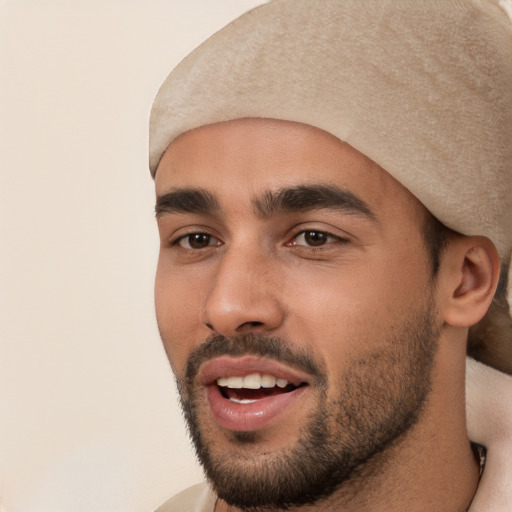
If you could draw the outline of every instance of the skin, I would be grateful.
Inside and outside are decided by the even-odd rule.
[[[443,256],[440,271],[434,279],[421,230],[427,211],[410,193],[379,166],[347,144],[325,132],[304,124],[262,119],[244,119],[206,126],[187,132],[172,143],[162,158],[155,179],[157,198],[182,188],[207,190],[215,199],[219,208],[208,212],[179,212],[163,207],[157,214],[161,245],[155,288],[156,314],[164,345],[176,378],[183,379],[190,354],[212,335],[235,336],[249,333],[285,337],[298,349],[308,351],[324,364],[328,400],[336,401],[337,384],[353,362],[369,358],[383,348],[383,340],[430,304],[439,336],[431,378],[431,390],[415,425],[402,437],[359,469],[360,478],[354,478],[321,504],[305,506],[299,510],[393,511],[400,510],[466,510],[477,487],[478,471],[466,433],[464,402],[465,347],[468,327],[484,315],[496,285],[499,263],[490,243],[480,237],[461,237],[451,241]],[[204,397],[200,402],[201,429],[219,458],[249,455],[261,465],[267,456],[293,446],[317,403],[313,384],[296,403],[258,434],[258,443],[238,444],[232,434],[213,420]],[[254,200],[280,188],[317,185],[337,186],[363,200],[371,215],[325,208],[304,212],[274,212],[264,216],[254,208]],[[303,230],[328,234],[324,244],[311,248]],[[191,246],[190,234],[203,233],[210,236],[207,246]],[[219,499],[216,511],[235,510]]]

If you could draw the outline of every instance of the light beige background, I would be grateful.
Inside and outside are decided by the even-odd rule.
[[[202,479],[184,431],[171,376],[154,322],[152,290],[158,243],[153,215],[153,187],[147,168],[147,128],[150,106],[158,87],[174,64],[207,36],[261,0],[0,0],[0,511],[9,512],[148,512],[179,490]]]
[[[153,214],[153,185],[147,169],[147,129],[150,106],[157,89],[174,64],[210,34],[261,0],[0,0],[0,509],[4,512],[143,512],[152,510],[171,495],[202,478],[191,451],[176,401],[174,386],[154,321],[152,288],[158,244]]]

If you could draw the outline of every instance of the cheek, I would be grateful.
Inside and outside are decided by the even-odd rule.
[[[356,262],[351,262],[352,264],[344,266],[317,268],[308,268],[304,266],[297,271],[289,272],[286,281],[289,285],[288,294],[288,300],[293,303],[298,316],[311,321],[317,320],[319,328],[334,328],[346,325],[347,320],[369,315],[379,309],[386,308],[386,299],[393,291],[392,280],[389,275],[376,268]]]
[[[182,275],[170,272],[159,261],[155,279],[155,309],[158,326],[165,349],[173,369],[183,367],[191,350],[204,339],[204,333],[201,328],[200,317],[200,301],[201,293],[197,288],[195,281],[186,278]]]
[[[328,364],[338,365],[351,358],[380,348],[383,338],[399,324],[407,318],[411,309],[415,310],[424,303],[426,290],[426,279],[419,274],[424,274],[424,267],[414,269],[407,257],[398,263],[393,257],[387,265],[384,258],[376,259],[377,264],[354,264],[345,268],[327,269],[309,274],[304,268],[299,276],[288,275],[288,282],[293,293],[288,293],[289,308],[293,320],[289,324],[293,331],[293,335],[304,342],[314,344],[316,350],[320,351]]]
[[[289,276],[288,281],[290,285],[287,308],[289,315],[288,329],[290,330],[290,338],[307,345],[323,359],[336,375],[355,352],[370,350],[373,342],[378,336],[378,324],[381,320],[376,312],[379,304],[379,294],[375,288],[370,288],[362,272],[337,268],[314,273],[302,272],[294,277]]]

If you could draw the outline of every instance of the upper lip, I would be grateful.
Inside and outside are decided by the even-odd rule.
[[[245,377],[247,375],[255,373],[267,374],[284,379],[295,386],[308,382],[308,375],[296,369],[282,363],[272,360],[260,357],[247,355],[248,356],[236,357],[224,356],[216,358],[203,364],[200,369],[198,377],[200,383],[204,386],[214,384],[219,378],[233,376]]]

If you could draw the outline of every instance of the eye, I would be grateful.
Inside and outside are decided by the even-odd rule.
[[[193,250],[197,250],[212,246],[216,246],[221,245],[221,242],[216,238],[206,233],[191,233],[180,238],[172,245],[178,245],[185,249]]]
[[[306,230],[299,233],[295,236],[290,245],[304,246],[315,247],[319,247],[325,245],[329,243],[335,242],[340,240],[340,238],[329,234],[325,232],[314,230]]]

